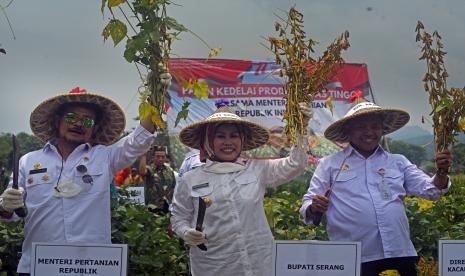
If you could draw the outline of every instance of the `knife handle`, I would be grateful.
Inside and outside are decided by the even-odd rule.
[[[198,248],[203,251],[207,251],[207,248],[205,244],[200,244],[196,246],[198,247]],[[202,232],[201,226],[200,225],[196,225],[196,228],[195,229],[200,232]]]
[[[315,226],[319,226],[321,222],[323,214],[322,212],[315,212],[313,215],[313,220],[312,218],[313,223]],[[325,198],[326,196],[328,199],[331,194],[331,188],[325,192]]]
[[[317,212],[313,214],[313,220],[312,218],[313,223],[315,226],[319,226],[320,225],[323,214],[324,213],[318,212]]]
[[[198,247],[198,248],[203,251],[207,251],[207,248],[205,244],[200,244],[196,246]]]
[[[14,211],[17,215],[19,217],[23,218],[27,216],[27,211],[26,207],[21,207],[14,210]]]

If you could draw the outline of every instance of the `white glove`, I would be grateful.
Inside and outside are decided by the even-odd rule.
[[[8,212],[13,212],[15,209],[20,208],[24,206],[23,196],[24,192],[24,189],[20,187],[19,189],[7,188],[0,197],[2,199],[0,207],[4,210]]]
[[[205,234],[192,228],[187,230],[184,233],[183,238],[186,243],[190,245],[197,245],[202,244],[207,242],[207,240]]]
[[[308,104],[305,102],[300,102],[299,105],[301,111],[303,116],[303,122],[305,126],[307,126],[309,121],[312,117],[313,115],[313,111],[310,104]]]

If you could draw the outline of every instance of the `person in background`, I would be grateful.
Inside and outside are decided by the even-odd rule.
[[[176,182],[174,171],[171,167],[166,164],[168,152],[166,146],[154,146],[150,152],[152,153],[152,165],[148,167],[146,155],[141,156],[139,160],[139,172],[144,178],[144,190],[145,204],[152,204],[156,206],[155,212],[168,213],[170,204],[171,204]]]
[[[142,120],[132,133],[116,142],[125,128],[125,116],[121,108],[113,101],[105,97],[76,88],[68,93],[53,97],[39,104],[30,115],[31,131],[46,144],[42,149],[28,153],[21,157],[19,164],[19,189],[8,187],[0,197],[0,218],[4,220],[15,220],[20,218],[13,211],[26,206],[28,211],[25,221],[22,254],[17,270],[20,275],[29,275],[33,242],[64,243],[111,243],[110,186],[112,178],[118,170],[130,165],[141,155],[149,149],[154,137],[155,127],[149,118]]]
[[[436,153],[435,160],[437,171],[436,176],[430,177],[418,168],[402,155],[389,153],[382,148],[380,141],[383,136],[399,129],[409,121],[409,114],[403,110],[386,108],[382,108],[361,98],[347,113],[344,117],[330,125],[324,133],[325,137],[335,142],[349,144],[342,150],[320,160],[311,180],[307,193],[303,197],[300,213],[306,224],[312,223],[325,213],[327,218],[327,232],[331,241],[361,241],[361,246],[362,276],[378,275],[384,270],[396,270],[402,275],[416,275],[417,254],[410,239],[409,226],[403,203],[407,193],[434,201],[449,190],[450,182],[447,174],[452,162],[452,157],[448,149]]]
[[[303,173],[307,158],[306,151],[301,143],[292,148],[289,157],[270,160],[244,160],[239,158],[242,151],[251,150],[265,144],[271,135],[267,129],[255,123],[242,119],[227,107],[220,107],[215,113],[205,119],[185,127],[180,134],[180,141],[188,146],[199,150],[206,158],[205,164],[183,174],[174,196],[171,211],[172,230],[190,246],[190,262],[192,275],[216,275],[244,275],[267,276],[272,274],[272,252],[273,238],[263,210],[263,200],[266,188],[280,185]],[[207,205],[202,229],[196,229],[196,221],[199,214],[200,199]],[[308,122],[311,111],[307,106],[305,110],[304,122]],[[205,244],[208,250],[202,251],[197,245]],[[302,136],[298,141],[306,141]]]
[[[173,173],[174,173],[176,179],[179,175],[179,174],[175,169],[174,161],[173,160],[171,155],[169,153],[166,157],[166,160],[165,165],[166,165],[172,168],[173,169]]]
[[[194,149],[189,152],[186,155],[180,167],[179,172],[179,177],[182,177],[184,173],[204,164],[205,164],[206,159],[205,158],[201,158],[199,150]]]

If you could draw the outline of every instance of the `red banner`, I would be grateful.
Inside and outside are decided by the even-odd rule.
[[[234,108],[239,116],[246,117],[271,129],[281,128],[284,124],[282,118],[287,96],[284,84],[285,80],[280,75],[280,66],[270,61],[235,60],[217,59],[171,59],[169,65],[170,71],[173,76],[173,80],[169,92],[168,126],[171,132],[177,133],[184,126],[204,118],[211,114],[216,109],[215,100],[226,99],[230,106]],[[361,90],[367,100],[372,99],[366,64],[346,64],[338,66],[336,74],[316,97],[313,103],[314,117],[310,123],[310,127],[318,134],[323,133],[325,128],[331,123],[340,118],[347,112],[351,105],[349,99],[355,91]],[[208,87],[208,99],[200,99],[193,97],[193,91],[182,87],[183,81],[193,80],[206,83]],[[178,126],[174,127],[175,118],[185,100],[190,102],[188,119],[180,122]],[[330,110],[326,101],[329,96],[334,106],[333,112]],[[311,72],[311,64],[308,71]]]

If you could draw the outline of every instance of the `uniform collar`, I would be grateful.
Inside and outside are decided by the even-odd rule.
[[[51,150],[56,152],[58,155],[58,149],[57,149],[55,141],[52,139],[45,144],[42,150],[44,151],[42,152],[46,152]],[[92,147],[93,146],[89,143],[85,143],[80,145],[73,150],[73,152],[78,151],[87,151],[91,149]]]
[[[206,162],[205,166],[203,167],[205,171],[222,174],[223,173],[230,173],[240,171],[245,169],[246,168],[245,163],[246,165],[246,161],[241,159],[238,159],[234,162],[222,162],[214,161],[207,159]]]
[[[367,158],[366,158],[361,154],[354,148],[352,147],[350,143],[349,143],[347,147],[343,150],[345,154],[343,155],[348,156],[354,154],[364,159],[369,159],[376,155],[382,155],[386,154],[386,152],[381,145],[378,145],[377,149]]]

